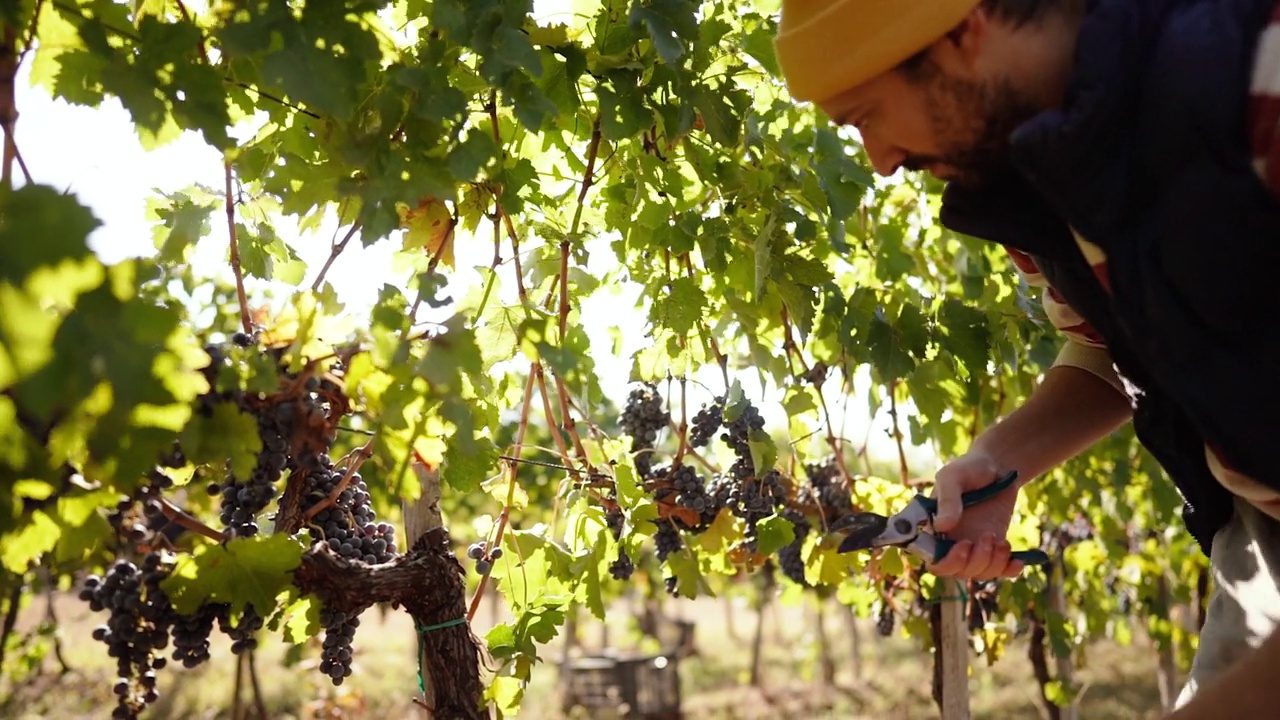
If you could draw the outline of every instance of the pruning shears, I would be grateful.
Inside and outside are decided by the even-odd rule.
[[[879,547],[895,546],[903,548],[931,563],[941,560],[955,546],[955,541],[938,536],[931,532],[938,509],[937,499],[917,494],[904,509],[890,517],[870,512],[855,513],[836,523],[834,529],[846,534],[839,547],[839,552],[843,553]],[[984,487],[962,494],[962,505],[966,508],[986,502],[1010,487],[1017,478],[1017,471],[1012,471]],[[1029,565],[1047,564],[1050,558],[1043,550],[1034,549],[1013,551],[1010,559]]]

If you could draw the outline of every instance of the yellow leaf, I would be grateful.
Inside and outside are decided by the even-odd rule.
[[[403,249],[407,251],[420,247],[429,256],[439,255],[441,263],[449,267],[453,267],[454,259],[453,245],[454,237],[454,220],[448,207],[441,201],[435,198],[429,197],[420,201],[417,208],[410,208],[406,203],[397,203],[396,208],[401,221],[401,226],[405,231],[403,239]]]

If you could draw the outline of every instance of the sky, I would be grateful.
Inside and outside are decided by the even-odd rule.
[[[20,70],[15,94],[19,114],[15,138],[35,182],[73,193],[103,223],[89,237],[90,248],[106,263],[153,255],[152,224],[146,217],[146,201],[160,192],[175,192],[198,183],[217,189],[223,186],[222,157],[196,133],[186,132],[173,141],[148,152],[140,144],[127,111],[112,97],[96,108],[76,106],[51,98],[45,89],[30,87],[28,62]],[[580,307],[581,321],[594,347],[608,349],[613,344],[610,327],[622,330],[622,349],[617,357],[606,351],[593,356],[602,387],[620,404],[624,401],[632,354],[646,345],[644,315],[635,309],[638,286],[619,286],[614,296],[599,296]],[[399,241],[394,237],[367,247],[352,241],[326,277],[357,318],[374,302],[384,282],[402,286],[408,274],[391,272]],[[330,238],[339,227],[332,216],[316,232],[302,237],[289,220],[277,219],[274,226],[281,237],[297,250],[309,269],[304,284],[308,286],[329,253]],[[895,451],[887,433],[888,417],[881,411],[869,433],[865,400],[854,398],[843,420],[845,436],[855,441],[871,437],[873,455],[892,456]],[[489,231],[482,225],[474,243],[460,234],[455,244],[458,286],[479,282],[480,275],[471,268],[488,266],[493,256]],[[211,232],[198,244],[193,261],[207,273],[221,267],[227,281],[232,278],[227,259],[225,215],[216,211],[211,218]],[[537,0],[535,17],[547,19],[589,0]],[[785,415],[777,401],[760,405],[771,428],[786,429]],[[759,401],[765,390],[758,385],[756,373],[738,373],[748,396]],[[611,252],[592,252],[589,269],[599,275],[614,259]],[[713,389],[722,385],[717,369],[709,368],[698,378]],[[828,402],[839,405],[835,374],[825,391]],[[855,395],[861,396],[870,380],[864,372],[856,381]],[[250,293],[264,285],[251,279],[245,284]],[[931,471],[920,462],[912,461],[916,473]],[[503,290],[514,293],[509,281]]]

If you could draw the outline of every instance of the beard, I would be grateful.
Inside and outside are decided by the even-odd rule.
[[[940,151],[937,155],[910,155],[902,162],[905,168],[914,170],[942,166],[950,169],[948,180],[962,186],[977,186],[1013,171],[1009,154],[1011,134],[1021,125],[1044,109],[1030,93],[1015,87],[1009,79],[1003,78],[982,82],[960,79],[943,74],[938,68],[919,68],[915,80],[924,84],[931,129],[938,140]]]

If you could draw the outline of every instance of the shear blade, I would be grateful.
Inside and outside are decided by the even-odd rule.
[[[848,518],[841,523],[845,537],[838,548],[839,552],[844,553],[866,549],[874,546],[876,539],[883,534],[887,526],[888,518],[874,513],[858,513]]]

